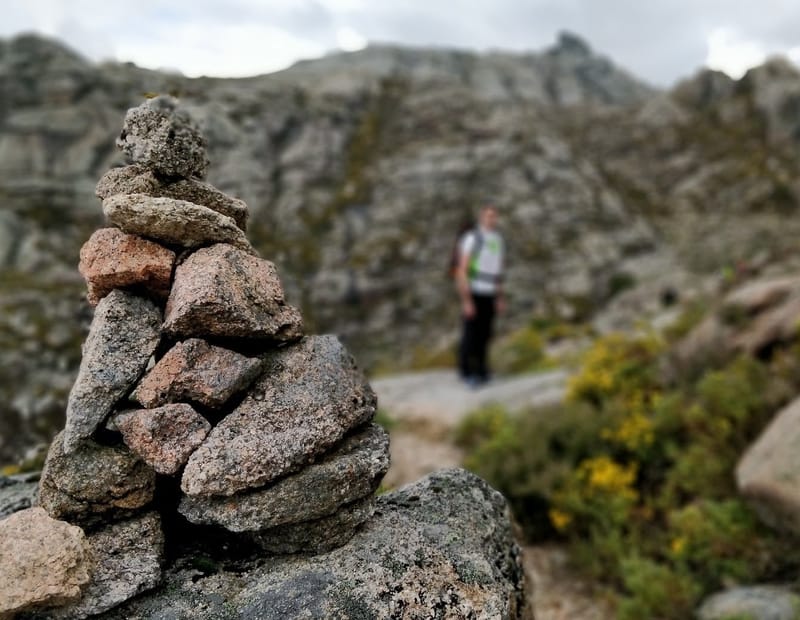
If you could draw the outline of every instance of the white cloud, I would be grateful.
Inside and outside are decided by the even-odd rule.
[[[336,34],[336,39],[339,49],[346,51],[357,51],[366,47],[368,42],[366,38],[354,29],[348,26],[344,26],[337,29]]]
[[[722,71],[733,77],[738,79],[749,69],[762,63],[767,58],[767,52],[759,42],[747,39],[736,31],[729,28],[716,28],[709,33],[707,40],[708,49],[705,64],[710,68]]]

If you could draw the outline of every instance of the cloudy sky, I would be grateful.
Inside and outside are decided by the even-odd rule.
[[[131,61],[144,67],[176,69],[188,75],[243,76],[282,69],[298,59],[315,57],[337,49],[355,50],[373,41],[476,49],[540,50],[552,45],[561,29],[583,36],[593,48],[650,83],[666,87],[704,65],[726,71],[736,77],[771,54],[782,53],[800,63],[800,0],[303,0],[0,0],[3,6],[0,36],[5,37],[21,32],[36,31],[61,38],[89,58]]]

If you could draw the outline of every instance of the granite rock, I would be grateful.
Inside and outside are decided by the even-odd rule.
[[[21,477],[17,476],[0,476],[0,519],[23,509],[29,508],[35,504],[38,493],[38,476],[33,480],[28,480],[25,476]]]
[[[173,288],[166,305],[164,330],[177,337],[203,336],[266,339],[280,341],[294,340],[302,336],[302,319],[297,309],[285,303],[284,292],[275,267],[271,262],[257,258],[227,244],[219,244],[193,252],[176,270]]]
[[[153,498],[155,486],[155,472],[137,456],[124,446],[103,446],[90,440],[81,443],[77,449],[70,453],[65,453],[63,447],[63,433],[59,433],[53,441],[41,477],[39,497],[40,504],[52,517],[82,524],[93,525],[106,516],[126,515],[148,504]]]
[[[116,194],[103,200],[103,211],[109,223],[128,233],[150,238],[164,243],[189,248],[221,242],[233,245],[251,254],[255,253],[244,233],[236,224],[234,220],[207,207],[182,200],[163,197],[152,197],[145,194]]]
[[[206,142],[195,123],[187,112],[178,106],[178,100],[169,96],[158,96],[144,102],[137,107],[129,109],[126,115],[122,131],[117,141],[117,146],[129,157],[132,162],[142,164],[167,176],[190,177],[204,178],[209,163],[205,153]]]
[[[115,290],[101,300],[96,309],[89,334],[83,346],[83,355],[78,376],[70,392],[67,406],[64,436],[64,447],[67,452],[74,450],[82,440],[89,437],[117,403],[133,386],[144,370],[159,341],[162,316],[160,310],[150,301],[127,292]]]
[[[306,465],[338,443],[350,430],[363,424],[374,416],[377,398],[345,347],[333,336],[310,336],[296,344],[271,351],[264,355],[264,371],[240,405],[213,429],[206,440],[190,458],[182,478],[182,490],[189,495],[230,495],[249,488],[257,488]]]
[[[70,603],[78,599],[90,580],[93,564],[90,548],[82,529],[64,522],[53,519],[40,507],[22,510],[0,521],[0,617],[30,609]]]
[[[115,288],[131,288],[149,293],[156,297],[165,299],[169,295],[172,271],[175,260],[175,253],[161,245],[134,235],[130,235],[114,228],[98,229],[84,245],[80,252],[79,270],[87,282],[89,303],[95,305]]]
[[[109,169],[97,184],[95,193],[101,200],[117,194],[145,194],[149,196],[170,198],[189,202],[207,207],[234,220],[239,228],[246,230],[248,210],[244,201],[229,196],[207,183],[195,179],[171,178],[163,178],[140,164]]]
[[[122,434],[124,442],[130,449],[159,474],[172,475],[179,471],[191,454],[204,440],[211,428],[209,422],[188,404],[176,403],[150,409],[127,410],[115,415],[113,420],[116,427]]]
[[[263,530],[287,523],[316,520],[335,513],[340,507],[371,495],[378,487],[389,466],[389,437],[378,424],[370,424],[363,430],[347,438],[328,455],[298,472],[280,479],[268,487],[251,492],[225,497],[201,497],[183,496],[178,510],[193,523],[217,524],[235,532]],[[277,541],[281,536],[272,536]]]
[[[150,408],[174,402],[196,402],[211,408],[219,408],[234,395],[248,386],[259,373],[261,363],[258,358],[248,357],[228,349],[211,345],[200,339],[190,339],[178,343],[164,355],[140,382],[131,397],[145,407]]]

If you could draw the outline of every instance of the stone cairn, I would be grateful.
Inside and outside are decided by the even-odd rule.
[[[107,171],[96,190],[110,227],[96,231],[80,251],[80,270],[87,282],[89,302],[96,307],[77,379],[69,396],[65,429],[53,440],[42,475],[39,502],[51,517],[81,526],[86,532],[95,562],[92,579],[77,603],[62,609],[65,617],[81,617],[107,609],[159,583],[165,539],[161,518],[175,518],[223,529],[247,545],[256,544],[269,553],[320,552],[345,543],[372,514],[374,493],[389,466],[387,434],[371,421],[376,411],[376,396],[342,345],[333,336],[303,336],[301,313],[287,304],[275,266],[257,255],[245,236],[247,206],[202,181],[208,165],[204,139],[187,113],[170,97],[158,96],[129,111],[117,144],[134,163]],[[125,579],[115,584],[113,574],[123,571]]]

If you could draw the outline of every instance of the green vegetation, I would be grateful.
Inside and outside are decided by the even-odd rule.
[[[566,403],[558,407],[514,413],[493,407],[474,412],[457,430],[457,441],[467,452],[466,466],[487,479],[507,496],[529,540],[555,537],[568,543],[575,564],[602,583],[616,602],[620,620],[688,619],[702,597],[735,583],[756,583],[797,573],[800,555],[761,523],[737,495],[733,472],[738,460],[776,411],[800,390],[800,347],[775,353],[768,361],[741,356],[683,383],[667,384],[659,370],[668,342],[652,332],[630,336],[614,334],[600,338],[585,352],[578,371],[569,383]],[[684,322],[697,323],[700,312],[691,308]]]

